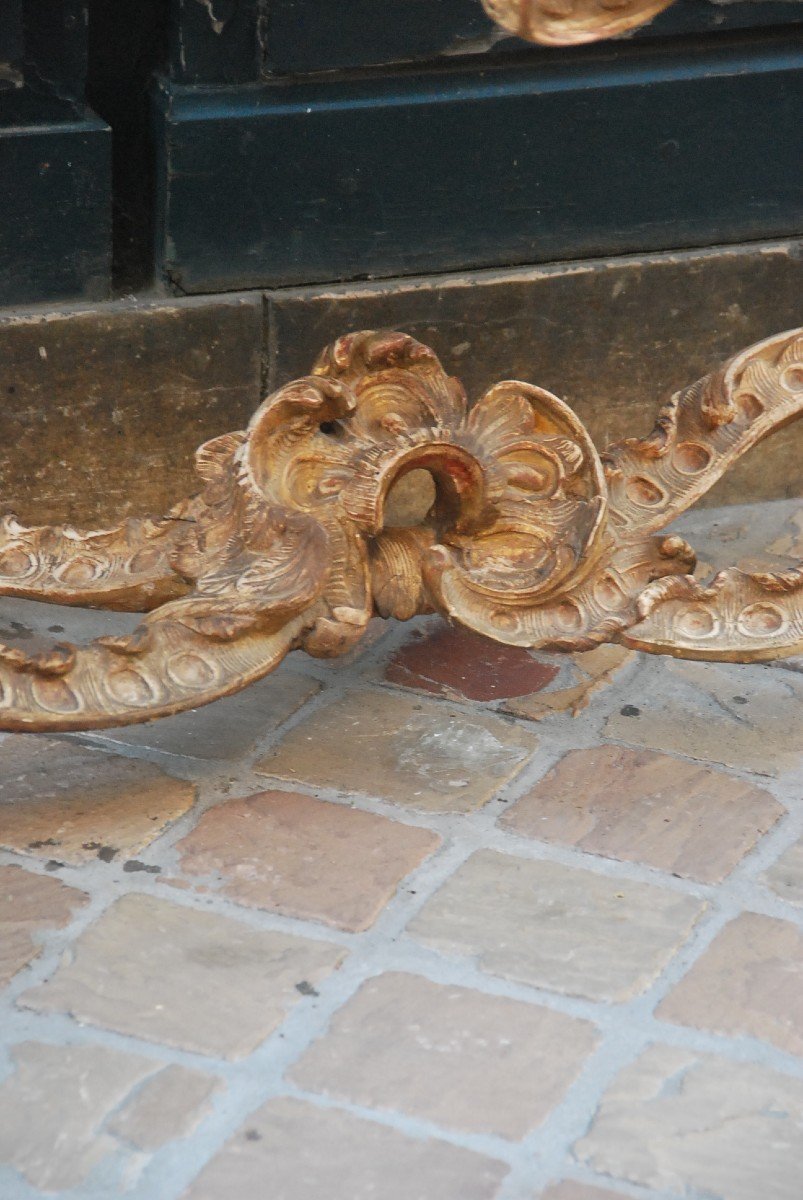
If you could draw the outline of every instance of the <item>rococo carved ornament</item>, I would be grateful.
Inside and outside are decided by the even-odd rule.
[[[482,0],[485,10],[502,28],[526,40],[548,45],[572,45],[596,41],[620,35],[646,23],[670,5],[674,0]]]
[[[69,527],[25,527],[11,515],[0,521],[0,594],[100,608],[148,612],[133,635],[100,638],[84,647],[62,644],[36,654],[0,645],[0,728],[10,730],[77,730],[139,722],[208,703],[265,676],[295,647],[320,657],[338,655],[357,643],[373,615],[403,619],[434,610],[498,642],[571,651],[613,641],[654,653],[713,660],[760,661],[803,651],[803,565],[781,573],[746,573],[731,567],[704,584],[694,578],[695,553],[683,539],[659,531],[703,495],[743,452],[803,412],[803,329],[761,341],[670,400],[647,439],[627,439],[599,455],[581,422],[557,396],[524,382],[500,382],[469,410],[460,382],[446,375],[433,351],[404,334],[364,332],[346,336],[324,351],[310,376],[288,384],[263,401],[246,431],[222,435],[196,452],[202,490],[161,519],[129,520],[110,530],[82,532]],[[418,524],[395,528],[387,518],[393,485],[414,469],[428,471],[435,483],[435,501]]]

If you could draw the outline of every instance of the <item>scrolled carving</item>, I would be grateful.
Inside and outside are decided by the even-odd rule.
[[[482,0],[485,10],[502,28],[526,40],[548,45],[567,45],[580,44],[614,37],[646,23],[671,4],[674,0]]]
[[[183,501],[162,519],[130,519],[113,528],[96,531],[80,531],[70,526],[23,526],[12,513],[0,518],[0,595],[35,597],[56,603],[89,607],[112,607],[119,610],[144,611],[183,593],[187,585],[170,569],[170,555],[184,535],[187,524],[196,520],[193,501]]]
[[[432,350],[404,334],[363,332],[342,338],[324,351],[309,376],[282,387],[263,402],[246,430],[217,437],[196,452],[202,491],[160,520],[129,521],[112,530],[82,532],[64,527],[27,528],[11,516],[0,522],[0,593],[78,604],[149,611],[133,635],[100,638],[84,648],[61,644],[34,655],[0,645],[0,729],[75,730],[143,721],[213,701],[267,674],[295,647],[323,657],[343,653],[359,639],[374,614],[402,619],[434,610],[496,640],[529,647],[585,649],[606,641],[687,657],[753,661],[803,650],[803,566],[783,573],[746,574],[733,568],[703,584],[694,579],[695,552],[683,539],[659,531],[709,489],[740,454],[803,411],[803,330],[769,338],[670,400],[649,438],[626,440],[599,455],[578,417],[553,394],[525,382],[500,382],[470,409],[460,383],[446,375]],[[435,500],[420,525],[397,529],[386,521],[389,494],[407,472],[424,469],[435,481]]]

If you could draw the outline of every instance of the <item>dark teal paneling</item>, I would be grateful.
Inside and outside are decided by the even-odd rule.
[[[87,65],[87,6],[85,0],[0,0],[0,58],[7,57],[0,90],[0,305],[75,299],[98,299],[109,295],[111,283],[111,131],[86,104],[84,94]]]
[[[504,33],[486,16],[479,0],[346,0],[268,0],[265,45],[266,72],[301,74],[324,70],[351,69],[370,65],[431,61],[445,57],[491,54],[496,57],[525,56],[532,61],[546,61],[562,54],[553,47],[537,47]],[[797,0],[743,0],[724,4],[707,0],[679,0],[646,26],[625,35],[624,42],[687,34],[704,34],[803,21],[803,5]]]
[[[193,0],[170,0],[169,76],[177,83],[226,84],[252,82],[279,74],[304,74],[488,56],[495,58],[525,57],[531,61],[547,60],[561,53],[553,48],[534,47],[501,31],[486,15],[479,0],[216,0],[210,4]],[[625,42],[688,34],[704,34],[795,23],[803,20],[801,0],[734,0],[728,4],[711,0],[678,0],[645,27],[626,35]]]
[[[29,122],[24,125],[0,127],[0,305],[23,304],[66,299],[102,299],[109,295],[111,255],[111,206],[110,202],[111,132],[99,119],[86,114],[69,120]]]
[[[156,127],[165,155],[161,178],[160,263],[175,285],[189,292],[462,269],[790,235],[800,228],[803,52],[787,35],[753,33],[685,44],[602,47],[569,63],[395,75],[226,89],[168,89],[161,93]]]

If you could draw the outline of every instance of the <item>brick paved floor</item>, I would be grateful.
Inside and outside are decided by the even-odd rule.
[[[83,1200],[610,1200],[801,1200],[803,1189],[803,660],[751,668],[645,658],[613,648],[565,658],[494,647],[429,617],[406,626],[375,625],[365,652],[335,665],[296,656],[267,681],[218,705],[147,727],[59,739],[7,736],[0,741],[0,1030],[0,1197],[5,1200],[57,1195]],[[683,524],[686,531],[711,524],[703,555],[710,566],[771,551],[782,565],[803,552],[801,506],[792,503],[710,513]],[[0,638],[21,645],[33,634],[120,628],[130,619],[3,603]]]

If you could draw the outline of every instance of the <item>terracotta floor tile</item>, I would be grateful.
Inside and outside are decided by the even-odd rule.
[[[185,1194],[185,1200],[268,1200],[351,1200],[493,1200],[506,1170],[502,1163],[440,1141],[415,1138],[344,1112],[318,1107],[293,1099],[277,1098],[260,1107],[206,1167]]]
[[[194,830],[178,843],[182,871],[189,875],[212,876],[221,881],[223,892],[236,902],[355,931],[364,929],[373,923],[404,877],[441,843],[437,834],[342,805],[323,802],[303,794],[273,791],[223,803],[205,813]]]
[[[63,740],[47,739],[33,735],[15,735],[0,742],[0,846],[37,858],[72,863],[130,857],[156,839],[170,823],[189,810],[195,799],[195,785],[170,776],[154,764],[125,758]]]
[[[775,863],[764,873],[763,878],[767,885],[783,899],[795,905],[803,905],[803,838],[786,850]]]
[[[222,1081],[192,1068],[171,1064],[149,1077],[113,1115],[106,1127],[110,1132],[140,1150],[153,1151],[171,1141],[189,1135],[211,1109],[211,1099],[214,1093],[222,1088]]]
[[[15,974],[41,953],[37,935],[67,925],[80,907],[86,903],[88,898],[85,893],[70,887],[51,877],[32,873],[15,866],[0,866],[0,986],[4,986]]]
[[[0,1021],[0,1200],[66,1195],[80,1200],[572,1200],[803,1200],[803,842],[797,827],[803,747],[803,658],[762,665],[707,664],[640,655],[616,645],[564,656],[496,646],[431,616],[404,627],[376,620],[352,653],[327,663],[293,655],[275,674],[232,698],[164,722],[87,737],[0,734],[0,984],[44,948],[39,964],[13,977]],[[801,534],[800,503],[684,516],[685,532],[712,569],[743,559],[789,566]],[[91,613],[5,599],[0,638],[21,648],[58,634],[77,641],[137,624],[137,614]],[[729,921],[701,947],[708,907]],[[535,775],[537,743],[553,768]]]
[[[80,1186],[95,1165],[117,1148],[118,1142],[101,1128],[105,1119],[123,1101],[135,1085],[159,1069],[159,1062],[99,1045],[58,1046],[25,1041],[10,1049],[15,1071],[0,1084],[0,1163],[14,1167],[34,1186],[53,1194]]]
[[[606,734],[613,739],[773,777],[798,768],[803,760],[800,713],[803,702],[803,677],[792,671],[777,671],[765,665],[722,664],[661,659],[649,665],[639,679],[639,691],[649,693],[635,703],[625,705],[607,720]]]
[[[529,695],[509,699],[501,706],[504,710],[520,717],[536,720],[558,713],[568,712],[575,717],[588,706],[593,695],[602,690],[614,680],[620,670],[635,659],[635,653],[619,645],[602,645],[590,651],[548,656],[561,663],[560,674],[555,683]]]
[[[327,1034],[313,1045],[291,1071],[291,1079],[307,1090],[318,1091],[372,1108],[396,1110],[463,1132],[488,1133],[517,1141],[542,1122],[563,1096],[597,1043],[596,1031],[590,1024],[544,1008],[459,987],[440,985],[412,975],[390,973],[368,981],[335,1017]]]
[[[540,1200],[627,1200],[623,1193],[599,1188],[595,1186],[573,1181],[563,1181],[549,1187],[541,1195]]]
[[[426,632],[413,631],[408,639],[393,655],[385,670],[385,679],[389,682],[447,697],[486,701],[524,695],[539,691],[558,675],[559,665],[542,662],[525,649],[495,643],[474,632],[438,619]]]
[[[616,746],[603,746],[569,752],[545,777],[501,817],[499,824],[525,836],[566,845],[611,858],[644,863],[677,875],[709,883],[721,881],[785,811],[764,789],[701,765],[646,750],[636,751]]]
[[[447,812],[465,812],[485,804],[523,765],[536,746],[536,739],[510,722],[487,712],[465,713],[441,702],[388,692],[364,690],[349,693],[295,726],[255,767],[259,773],[286,780],[373,795],[414,809]]]
[[[620,1074],[602,1100],[590,1130],[574,1148],[578,1157],[599,1172],[671,1195],[717,1196],[718,1200],[799,1200],[803,1159],[803,1081],[755,1064],[735,1062],[674,1047],[653,1046]]]
[[[129,895],[120,899],[77,941],[72,959],[63,963],[49,981],[22,994],[19,1005],[38,1011],[68,1013],[78,1021],[212,1056],[238,1058],[250,1052],[274,1030],[290,1007],[302,997],[297,984],[315,985],[339,965],[346,952],[333,945],[270,931],[257,930],[229,918],[184,907],[146,895]]]
[[[474,854],[440,889],[408,926],[408,934],[443,953],[476,956],[482,969],[513,980],[565,993],[612,1001],[623,1000],[642,992],[657,976],[686,939],[706,905],[696,899],[647,884],[611,878],[580,869],[547,862],[522,859],[484,849]]]
[[[754,913],[743,913],[728,924],[658,1008],[657,1015],[666,1020],[733,1036],[747,1034],[772,1043],[791,1054],[803,1055],[803,933],[794,924]]]

